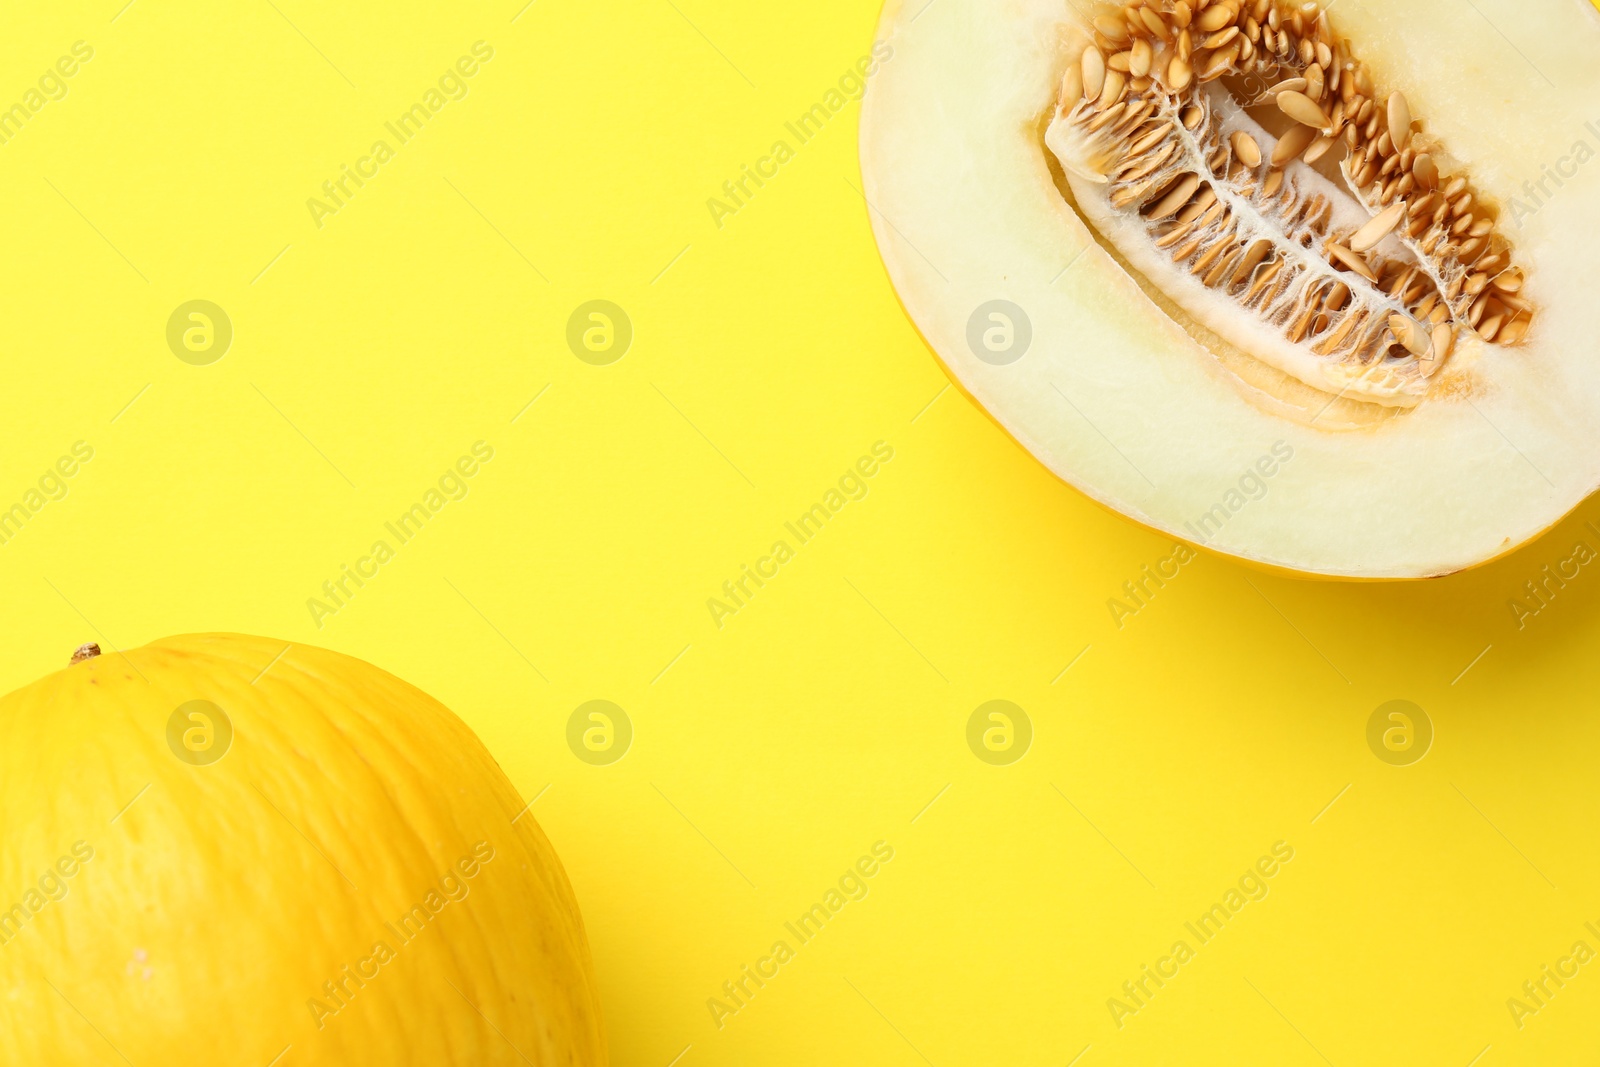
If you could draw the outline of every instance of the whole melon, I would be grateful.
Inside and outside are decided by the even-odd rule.
[[[91,1064],[412,1065],[435,1067],[602,1064],[608,1061],[590,955],[576,901],[560,862],[510,781],[469,728],[431,697],[377,667],[330,651],[253,636],[206,634],[172,637],[123,654],[82,648],[70,666],[0,700],[0,1063],[60,1067]]]

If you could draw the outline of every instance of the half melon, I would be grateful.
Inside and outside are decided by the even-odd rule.
[[[1600,198],[1600,17],[1587,0],[1536,3],[1285,3],[1278,0],[1141,0],[1122,6],[1049,0],[889,0],[878,33],[893,55],[873,77],[862,107],[861,161],[872,226],[891,280],[911,318],[958,384],[1051,471],[1104,505],[1180,539],[1275,568],[1349,578],[1415,578],[1449,574],[1506,553],[1554,524],[1600,485],[1600,299],[1591,293]]]

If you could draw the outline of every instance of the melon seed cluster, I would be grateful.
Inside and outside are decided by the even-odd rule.
[[[1314,3],[1286,4],[1278,0],[1140,0],[1094,19],[1094,38],[1064,76],[1060,108],[1071,124],[1075,148],[1063,165],[1104,188],[1114,209],[1136,214],[1156,247],[1209,289],[1225,293],[1292,341],[1341,365],[1331,380],[1357,383],[1362,393],[1418,397],[1449,356],[1460,329],[1471,329],[1486,342],[1513,345],[1525,338],[1535,309],[1522,295],[1524,275],[1495,224],[1497,212],[1479,200],[1466,174],[1441,174],[1436,146],[1421,135],[1401,92],[1379,96],[1371,72],[1330,29],[1328,13]],[[1346,191],[1363,209],[1364,223],[1337,222],[1326,184],[1310,180],[1308,166],[1337,151]],[[1245,109],[1273,105],[1293,124],[1270,146],[1233,119]],[[1271,86],[1241,99],[1240,83]]]

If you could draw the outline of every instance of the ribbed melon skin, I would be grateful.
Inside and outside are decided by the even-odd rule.
[[[437,701],[390,674],[349,656],[277,640],[226,633],[172,637],[123,654],[113,652],[72,665],[0,700],[0,1026],[0,1064],[178,1063],[320,1065],[604,1064],[607,1056],[589,952],[576,902],[558,859],[510,782],[472,731]],[[167,739],[173,711],[193,699],[211,701],[227,713],[235,734],[225,756],[205,766],[181,760]]]

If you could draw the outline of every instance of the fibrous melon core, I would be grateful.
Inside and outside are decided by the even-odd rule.
[[[1521,295],[1526,272],[1497,223],[1498,209],[1480,198],[1463,168],[1447,169],[1443,147],[1421,132],[1402,91],[1383,92],[1319,5],[1265,0],[1137,0],[1122,8],[1102,7],[1089,40],[1072,42],[1047,144],[1064,171],[1079,213],[1145,278],[1226,342],[1299,381],[1334,396],[1405,409],[1422,402],[1466,330],[1487,344],[1518,345],[1528,334],[1536,308]]]

